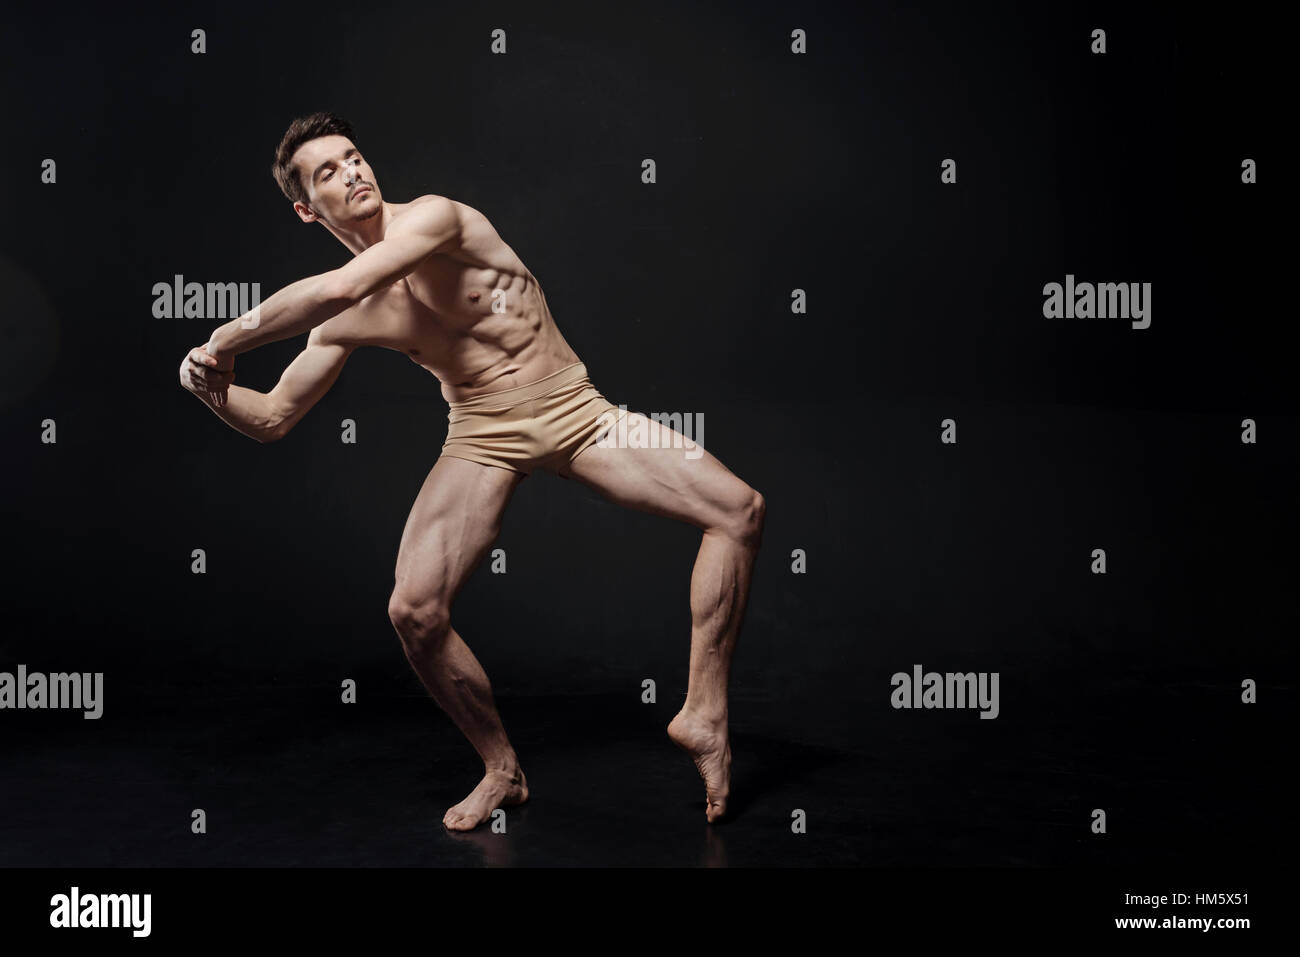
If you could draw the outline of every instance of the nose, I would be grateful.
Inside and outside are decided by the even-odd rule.
[[[345,185],[351,186],[359,177],[358,167],[360,166],[355,161],[349,163],[344,167],[343,176]]]

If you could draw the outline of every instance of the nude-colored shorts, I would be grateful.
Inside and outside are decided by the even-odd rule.
[[[449,404],[449,429],[441,454],[527,474],[537,468],[557,471],[594,443],[627,412],[606,400],[592,385],[584,363],[575,363],[533,383]]]

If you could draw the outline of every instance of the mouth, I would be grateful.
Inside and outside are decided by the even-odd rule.
[[[348,201],[350,202],[362,195],[372,191],[371,187],[367,186],[361,186],[356,190]]]

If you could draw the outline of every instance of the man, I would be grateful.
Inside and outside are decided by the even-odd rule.
[[[685,704],[666,728],[671,739],[691,755],[706,786],[706,818],[711,823],[725,815],[730,783],[727,683],[764,519],[765,499],[702,448],[683,455],[684,438],[656,421],[617,409],[597,391],[555,323],[537,280],[479,211],[441,196],[425,195],[406,203],[385,202],[371,167],[355,146],[351,126],[333,114],[319,113],[292,122],[278,148],[272,172],[303,223],[319,222],[355,254],[346,266],[287,285],[251,312],[217,328],[205,345],[192,349],[181,364],[180,381],[232,427],[264,443],[284,436],[334,383],[350,353],[361,345],[400,350],[439,379],[450,408],[447,440],[414,503],[401,539],[388,611],[409,661],[430,693],[470,741],[485,763],[485,775],[468,797],[448,810],[442,822],[450,830],[470,830],[489,818],[494,809],[521,804],[529,795],[526,779],[496,711],[488,677],[449,620],[453,599],[499,533],[502,514],[516,486],[536,467],[578,480],[618,504],[691,523],[704,531],[689,591],[692,622],[689,684]],[[308,331],[307,344],[268,394],[234,385],[233,361],[238,353]],[[622,411],[630,433],[644,429],[648,447],[614,447],[600,440]]]

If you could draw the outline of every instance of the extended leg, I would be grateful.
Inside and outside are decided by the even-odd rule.
[[[451,625],[450,610],[454,598],[498,534],[503,511],[522,475],[444,455],[436,462],[417,497],[403,533],[388,612],[410,662],[427,690],[466,736],[485,763],[485,777],[466,799],[448,810],[442,822],[451,830],[470,830],[487,819],[496,808],[522,803],[528,796],[527,783],[494,704],[490,683],[478,660]]]
[[[731,661],[746,607],[753,564],[760,544],[765,510],[765,499],[705,450],[696,448],[688,459],[680,433],[631,412],[628,429],[644,428],[647,436],[655,434],[651,449],[589,446],[560,474],[579,480],[618,504],[684,521],[702,529],[704,534],[691,577],[690,599],[692,622],[689,683],[686,703],[668,726],[669,736],[692,757],[706,785],[706,817],[711,823],[724,816],[730,789],[731,754],[729,741],[727,692]]]

